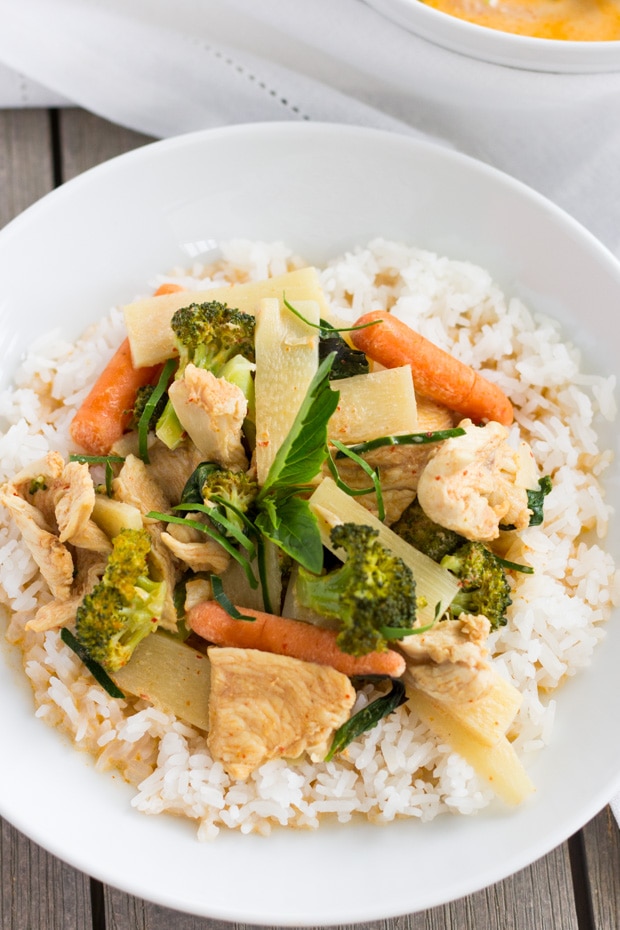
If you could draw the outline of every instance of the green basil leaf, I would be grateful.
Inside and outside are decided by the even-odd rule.
[[[223,585],[220,576],[211,573],[210,578],[213,593],[213,597],[222,608],[234,619],[250,622],[255,622],[256,617],[249,615],[242,614],[230,600],[224,591]]]
[[[111,697],[124,699],[125,695],[117,686],[102,666],[90,657],[89,653],[72,632],[68,628],[62,627],[60,634],[61,640],[74,652],[97,681]]]
[[[260,532],[293,559],[309,571],[316,574],[321,572],[323,564],[323,548],[317,521],[306,499],[294,496],[290,496],[274,505],[273,501],[268,501],[269,506],[261,510],[256,519],[256,525]]]
[[[528,506],[531,514],[529,526],[537,526],[543,524],[544,514],[544,498],[549,494],[552,489],[552,481],[550,476],[545,476],[539,480],[539,490],[527,490]]]
[[[339,402],[339,392],[331,389],[329,382],[329,375],[333,361],[333,353],[321,363],[310,385],[289,432],[277,453],[272,464],[258,498],[258,505],[267,496],[292,486],[305,485],[312,481],[320,470],[327,456],[327,425]]]
[[[354,740],[365,732],[371,729],[382,719],[407,700],[404,682],[399,679],[392,679],[392,687],[389,693],[377,699],[355,714],[339,728],[335,732],[330,749],[324,761],[330,761],[336,753],[340,752]]]

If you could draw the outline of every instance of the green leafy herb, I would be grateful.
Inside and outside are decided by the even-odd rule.
[[[465,435],[465,430],[459,426],[451,429],[421,432],[417,433],[379,437],[369,441],[356,444],[347,447],[349,452],[361,454],[386,446],[417,445],[439,442],[447,439]],[[339,452],[336,457],[340,457],[346,453]]]
[[[392,686],[390,692],[375,700],[355,714],[339,728],[335,732],[330,749],[324,761],[331,761],[335,754],[340,752],[344,749],[354,740],[367,731],[371,729],[382,719],[406,701],[405,684],[399,679],[391,679]]]
[[[213,597],[222,608],[234,619],[250,622],[255,622],[256,618],[250,615],[245,615],[240,612],[230,600],[224,591],[222,582],[220,576],[211,573],[210,579],[213,593]]]
[[[505,568],[515,571],[528,574],[534,574],[534,569],[530,566],[529,566],[509,561],[498,556],[494,555],[496,561],[501,564]]]
[[[174,510],[203,513],[213,522],[222,526],[228,536],[232,537],[248,552],[249,558],[253,558],[256,554],[256,550],[254,541],[215,507],[210,505],[193,503],[182,503],[175,506]]]
[[[327,456],[327,425],[339,402],[339,392],[332,390],[329,384],[329,374],[333,360],[333,355],[329,355],[319,366],[287,436],[276,454],[258,498],[259,505],[268,496],[278,495],[281,491],[290,492],[291,487],[307,487],[319,472]]]
[[[293,314],[309,326],[320,330],[322,335],[327,335],[331,333],[351,332],[367,328],[379,324],[382,320],[374,320],[360,325],[356,325],[349,327],[336,327],[322,319],[316,324],[310,321],[301,314],[286,298],[285,294],[283,294],[283,303]]]
[[[383,496],[378,469],[373,469],[371,465],[348,447],[338,440],[332,439],[331,443],[336,448],[337,452],[355,462],[368,476],[372,482],[373,488],[359,490],[350,488],[340,477],[337,467],[331,454],[328,459],[328,465],[335,481],[338,486],[351,496],[359,496],[360,493],[365,494],[374,491],[376,495],[376,500],[379,520],[383,521],[385,517],[385,512]]]
[[[317,521],[306,500],[295,495],[283,496],[278,499],[266,499],[256,518],[256,526],[262,534],[284,552],[309,571],[316,573],[320,572],[323,562],[323,548]]]
[[[103,464],[105,467],[105,482],[106,492],[108,497],[112,497],[112,482],[114,475],[112,467],[112,463],[123,463],[126,458],[116,455],[102,455],[104,456],[94,455],[71,454],[68,460],[89,464]]]
[[[543,524],[544,515],[543,511],[544,505],[544,498],[549,494],[552,489],[552,481],[550,476],[543,476],[539,481],[539,490],[527,490],[528,506],[531,514],[529,526],[537,526]]]
[[[286,438],[277,453],[256,501],[258,513],[255,522],[257,529],[289,556],[312,572],[319,573],[322,567],[323,551],[318,524],[306,500],[297,495],[311,489],[311,482],[319,472],[328,454],[327,439],[327,423],[338,405],[339,393],[329,387],[329,375],[333,359],[331,355],[320,364]]]
[[[191,527],[208,536],[216,541],[240,564],[244,571],[251,587],[256,588],[258,585],[258,581],[255,576],[248,558],[241,553],[237,549],[223,533],[200,521],[178,516],[171,514],[167,514],[155,511],[150,511],[146,516],[149,518],[159,520],[166,523],[174,523],[180,525]]]
[[[169,381],[177,364],[177,360],[173,358],[167,360],[163,368],[157,383],[149,397],[140,416],[137,429],[138,435],[139,456],[147,465],[149,462],[148,445],[148,437],[150,422],[157,406],[167,389]]]
[[[69,629],[65,627],[61,629],[60,638],[74,652],[92,674],[95,679],[111,697],[122,699],[125,697],[124,693],[119,689],[101,665],[92,659],[88,652]]]

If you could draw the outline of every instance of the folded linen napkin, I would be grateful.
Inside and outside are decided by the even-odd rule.
[[[429,137],[479,158],[524,181],[570,212],[620,257],[620,71],[603,74],[556,74],[527,71],[485,63],[448,51],[407,32],[361,0],[261,0],[260,4],[247,0],[174,0],[0,0],[0,106],[59,105],[70,101],[116,123],[159,137],[230,123],[290,119],[356,123]],[[611,805],[620,821],[620,794]]]

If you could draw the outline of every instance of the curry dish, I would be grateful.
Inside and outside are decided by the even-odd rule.
[[[578,41],[607,41],[620,40],[620,4],[615,0],[424,0],[428,6],[479,25],[508,32],[539,38]]]

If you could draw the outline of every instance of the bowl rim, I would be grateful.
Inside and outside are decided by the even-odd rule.
[[[595,73],[620,71],[620,40],[567,40],[532,37],[500,30],[468,21],[428,5],[422,0],[368,0],[372,6],[410,31],[433,43],[472,58],[521,70],[564,73]]]
[[[614,275],[620,292],[620,263],[604,244],[562,209],[527,185],[502,171],[472,157],[428,141],[389,131],[329,123],[293,123],[284,121],[280,123],[247,124],[203,130],[153,142],[94,167],[46,195],[9,223],[0,233],[0,256],[12,236],[27,232],[27,224],[36,223],[40,212],[62,205],[64,198],[70,199],[78,195],[83,185],[90,185],[109,172],[114,173],[119,162],[124,165],[156,158],[158,152],[170,152],[177,148],[202,146],[204,140],[234,140],[236,144],[243,135],[249,139],[268,136],[281,141],[306,133],[359,142],[370,139],[387,140],[389,144],[410,152],[416,150],[428,154],[439,154],[441,158],[497,180],[554,217],[581,239],[587,249],[594,251]],[[561,826],[547,835],[543,843],[538,842],[534,857],[529,844],[507,859],[496,862],[491,873],[474,886],[471,881],[454,885],[450,895],[439,901],[424,903],[419,909],[442,904],[496,882],[548,852],[579,828],[606,803],[620,786],[620,773],[586,798],[578,811],[566,811]],[[280,925],[292,922],[243,913],[241,905],[232,905],[227,909],[197,909],[194,899],[173,898],[165,888],[154,891],[136,887],[130,880],[121,883],[109,862],[95,872],[101,880],[169,907],[208,917]],[[78,848],[68,859],[62,837],[57,836],[44,842],[35,835],[34,840],[79,869],[84,869]],[[8,799],[0,791],[0,808],[4,816],[24,832],[32,836],[31,825],[23,815],[12,816]],[[335,920],[341,923],[385,918],[386,912],[360,913],[351,909],[348,913],[335,915]],[[332,914],[318,918],[319,925],[334,924]],[[314,926],[318,921],[311,915],[301,921]],[[96,772],[96,777],[105,779],[104,773]],[[293,915],[293,923],[299,923],[300,918]],[[51,734],[58,739],[58,732],[54,729]]]

